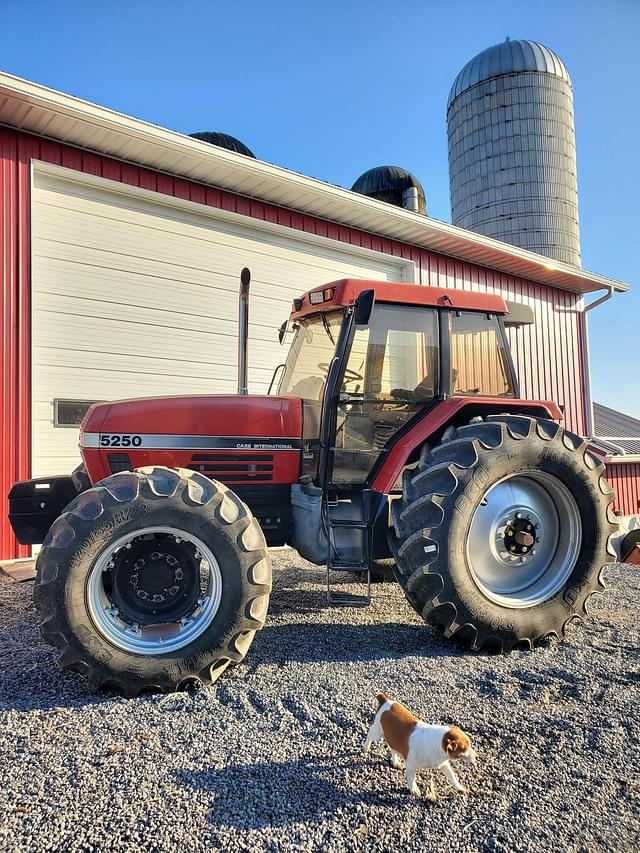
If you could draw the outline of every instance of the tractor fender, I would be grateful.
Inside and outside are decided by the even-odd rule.
[[[417,461],[419,448],[426,442],[437,441],[448,426],[459,426],[477,416],[484,416],[491,414],[509,413],[542,417],[561,422],[563,418],[562,412],[553,401],[536,401],[508,398],[474,397],[452,397],[438,402],[427,410],[422,418],[401,434],[381,460],[380,466],[374,475],[371,487],[375,491],[388,494],[393,490],[400,477],[405,466],[413,460]]]

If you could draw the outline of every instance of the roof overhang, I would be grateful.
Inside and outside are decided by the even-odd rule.
[[[5,73],[0,72],[0,124],[22,130],[87,150],[253,198],[494,269],[509,274],[580,294],[611,288],[618,292],[627,291],[628,285],[461,228],[396,207],[298,173],[235,153]]]
[[[605,456],[605,464],[640,464],[640,454],[635,453],[623,454],[609,454]]]

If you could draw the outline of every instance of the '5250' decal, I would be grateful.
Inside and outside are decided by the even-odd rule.
[[[105,447],[140,447],[142,443],[142,438],[140,435],[120,434],[100,434],[100,446]]]

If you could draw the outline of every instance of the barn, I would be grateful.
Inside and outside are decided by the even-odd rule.
[[[437,220],[142,121],[7,74],[0,74],[0,189],[2,239],[1,372],[0,560],[28,554],[16,543],[7,520],[7,493],[14,480],[70,472],[78,463],[77,428],[89,402],[137,396],[234,392],[236,387],[238,273],[246,265],[253,271],[249,364],[249,391],[266,393],[275,367],[284,360],[276,329],[289,314],[292,298],[320,283],[346,277],[373,278],[496,293],[534,308],[536,322],[509,332],[523,397],[555,400],[562,407],[567,428],[596,439],[589,382],[586,296],[625,292],[625,284]],[[640,467],[605,446],[616,466],[617,510],[622,514],[636,513],[640,496]]]

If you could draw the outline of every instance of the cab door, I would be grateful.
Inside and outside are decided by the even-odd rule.
[[[404,424],[432,400],[438,392],[438,318],[436,309],[377,303],[374,307],[368,326],[355,326],[335,408],[335,428],[330,457],[330,483],[336,486],[357,486],[364,483],[385,445]]]

